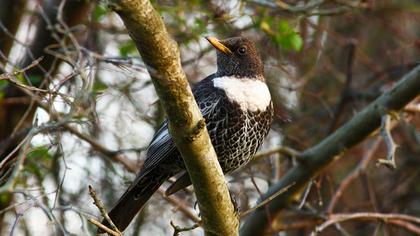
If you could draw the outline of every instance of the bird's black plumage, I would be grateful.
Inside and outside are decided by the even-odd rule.
[[[262,143],[269,130],[272,121],[273,109],[269,93],[264,82],[263,67],[259,54],[251,41],[242,37],[238,37],[220,41],[214,38],[207,39],[218,49],[217,56],[217,72],[201,81],[193,88],[194,96],[205,120],[209,134],[224,173],[229,173],[248,163]],[[167,194],[171,194],[191,184],[181,156],[169,134],[167,120],[162,125],[153,138],[148,148],[147,157],[141,170],[132,184],[109,213],[110,217],[120,230],[124,230],[138,212],[163,182],[172,176],[184,172],[176,183],[167,190]],[[253,88],[260,86],[260,90]],[[262,95],[258,92],[268,93]]]

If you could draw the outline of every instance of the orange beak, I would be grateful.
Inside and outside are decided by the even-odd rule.
[[[210,36],[206,37],[205,37],[210,43],[211,44],[218,50],[226,54],[232,54],[232,51],[227,47],[220,42],[217,38]]]

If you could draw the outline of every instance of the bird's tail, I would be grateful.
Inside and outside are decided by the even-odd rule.
[[[152,171],[144,175],[140,175],[133,183],[127,191],[121,197],[116,204],[108,214],[112,221],[115,225],[121,232],[125,230],[132,220],[136,215],[143,207],[146,203],[168,177],[154,171]],[[111,228],[108,222],[104,219],[101,223],[110,228]],[[104,233],[106,232],[98,228],[98,233]]]

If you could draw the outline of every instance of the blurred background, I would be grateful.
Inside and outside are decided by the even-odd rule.
[[[144,160],[145,150],[154,132],[165,117],[144,64],[119,17],[102,2],[83,0],[0,0],[0,139],[0,235],[95,235],[96,229],[87,219],[101,217],[89,194],[87,185],[92,185],[108,210],[129,185]],[[243,35],[255,41],[265,64],[265,73],[275,105],[275,120],[270,133],[255,160],[240,170],[227,177],[230,188],[237,200],[240,212],[245,212],[253,207],[261,194],[280,179],[295,162],[292,158],[281,155],[278,150],[284,147],[302,151],[318,143],[385,91],[420,62],[420,0],[319,0],[177,1],[151,1],[163,18],[167,28],[180,47],[183,67],[192,85],[215,71],[215,51],[203,37],[210,35],[222,38]],[[417,217],[417,224],[412,221],[357,218],[323,229],[318,235],[420,235],[420,102],[419,98],[393,117],[391,134],[398,147],[396,154],[397,170],[377,165],[377,159],[386,157],[387,151],[380,135],[375,133],[354,148],[347,151],[309,184],[302,195],[275,219],[269,230],[273,235],[310,235],[317,227],[337,214],[350,217],[356,213],[404,214]],[[199,212],[194,206],[195,198],[191,187],[168,198],[163,196],[165,184],[124,234],[129,235],[172,235],[174,231],[170,223],[183,227],[192,226],[199,218]],[[203,231],[198,228],[180,235],[202,235]]]

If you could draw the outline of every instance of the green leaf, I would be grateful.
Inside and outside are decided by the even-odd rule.
[[[42,82],[43,77],[39,75],[30,75],[29,78],[30,84],[36,86],[40,85]]]
[[[48,166],[51,164],[52,156],[49,151],[49,147],[44,145],[43,146],[33,147],[31,151],[27,154],[27,162],[24,167],[25,171],[23,172],[24,174],[23,178],[24,177],[28,177],[32,174],[34,174],[41,177],[46,175],[47,173],[43,171],[42,170],[42,166]],[[24,183],[26,182],[25,180]]]
[[[5,95],[5,91],[4,91],[8,85],[8,81],[4,80],[0,80],[0,98],[1,100],[4,96]]]
[[[11,194],[4,193],[0,194],[0,205],[4,206],[5,204],[9,204],[11,199],[12,194]]]
[[[278,25],[278,31],[281,33],[287,34],[292,30],[289,25],[287,21],[283,20],[281,20]]]
[[[125,57],[131,56],[134,55],[138,55],[138,52],[136,47],[133,41],[132,42],[131,40],[121,44],[119,47],[120,56]]]
[[[0,80],[0,90],[2,90],[6,88],[8,84],[8,81],[6,80]]]
[[[93,85],[93,93],[96,94],[101,93],[106,90],[108,89],[108,85],[99,80],[95,80],[94,84]]]
[[[48,160],[52,158],[52,157],[49,152],[49,147],[44,145],[42,146],[36,147],[31,150],[27,155],[27,158],[35,158],[39,160]]]
[[[93,17],[95,21],[98,21],[99,20],[108,13],[108,8],[104,6],[100,5],[96,5],[95,9],[93,11]]]
[[[292,48],[296,51],[300,51],[302,47],[303,43],[303,41],[300,35],[296,33],[292,35],[290,41],[291,39],[291,44]]]
[[[201,18],[196,18],[195,21],[196,26],[201,29],[205,28],[206,26],[204,20],[200,19]]]
[[[287,21],[283,20],[282,20],[278,22],[276,33],[275,31],[273,37],[273,39],[278,45],[287,50],[289,50],[300,51],[302,47],[303,43],[303,41],[299,34],[291,27]]]

